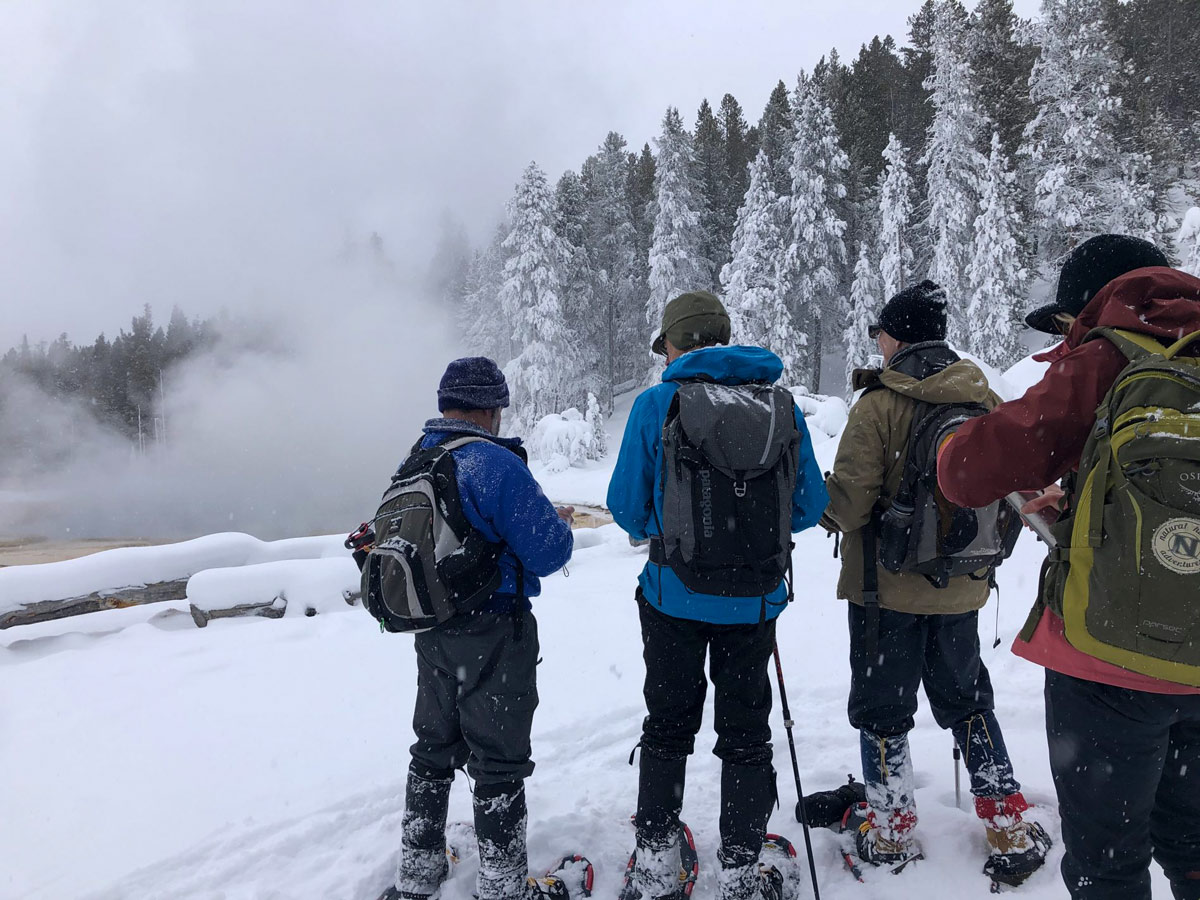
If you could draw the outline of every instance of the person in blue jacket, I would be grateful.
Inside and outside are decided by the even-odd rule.
[[[555,509],[530,473],[520,439],[498,437],[503,409],[509,405],[509,391],[503,374],[490,358],[465,358],[450,363],[439,384],[438,407],[443,416],[426,422],[420,447],[427,448],[467,434],[485,439],[452,450],[463,511],[468,522],[489,541],[505,546],[500,561],[502,582],[480,611],[459,616],[415,636],[418,678],[413,724],[417,741],[412,745],[402,829],[402,853],[394,896],[415,900],[436,895],[447,872],[445,831],[449,794],[455,770],[463,767],[474,780],[474,819],[480,859],[476,893],[480,900],[519,900],[533,893],[527,881],[525,780],[532,772],[530,737],[533,715],[538,702],[535,672],[539,654],[538,631],[529,600],[540,593],[539,576],[548,576],[568,563],[573,547],[571,508]]]
[[[776,617],[786,607],[790,588],[783,580],[764,597],[715,596],[690,591],[670,567],[649,562],[641,573],[636,594],[644,646],[646,715],[641,740],[638,801],[635,822],[637,849],[633,880],[643,897],[656,898],[677,893],[680,867],[679,822],[687,762],[700,726],[707,685],[704,667],[707,653],[715,696],[716,755],[722,760],[719,883],[721,900],[746,900],[780,895],[779,872],[758,865],[767,822],[776,798],[769,717],[772,699],[767,667],[774,648]],[[663,512],[663,427],[680,382],[703,380],[729,385],[778,381],[784,368],[778,356],[763,348],[730,345],[730,319],[718,297],[706,292],[690,292],[674,299],[665,308],[661,331],[652,349],[668,359],[661,383],[644,391],[633,404],[608,492],[607,502],[617,524],[638,542],[659,536]],[[801,412],[794,413],[800,437],[796,486],[791,501],[791,530],[795,533],[816,525],[829,500]],[[739,528],[767,527],[767,523],[737,522]]]

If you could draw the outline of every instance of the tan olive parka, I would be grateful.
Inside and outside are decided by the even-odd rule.
[[[946,354],[945,344],[917,344],[900,351],[885,370],[857,370],[854,381],[854,389],[867,389],[850,410],[848,422],[840,442],[833,471],[826,480],[831,501],[822,524],[842,532],[841,551],[842,566],[837,597],[862,605],[863,583],[863,530],[875,510],[886,511],[900,486],[907,457],[907,447],[917,403],[975,402],[993,408],[1001,401],[990,390],[984,373],[970,361],[960,360],[926,376],[921,356]],[[988,582],[965,576],[954,578],[945,589],[937,589],[921,574],[893,573],[877,565],[880,604],[883,608],[913,614],[959,614],[979,609],[988,601]]]

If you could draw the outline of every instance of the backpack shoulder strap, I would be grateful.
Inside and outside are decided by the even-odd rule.
[[[1183,337],[1167,349],[1164,354],[1168,360],[1173,360],[1188,347],[1200,339],[1200,331],[1197,331]]]
[[[1085,337],[1084,342],[1099,339],[1106,339],[1125,355],[1129,362],[1137,362],[1155,356],[1163,356],[1166,350],[1163,344],[1151,336],[1128,330],[1106,327],[1101,327],[1090,330]]]
[[[494,443],[485,438],[480,436],[464,435],[446,441],[436,446],[448,452],[462,447],[472,443]]]

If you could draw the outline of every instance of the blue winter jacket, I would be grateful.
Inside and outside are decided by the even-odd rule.
[[[658,523],[662,520],[663,496],[659,475],[663,462],[662,432],[669,406],[681,381],[703,375],[725,384],[735,385],[758,381],[776,382],[784,370],[781,360],[767,349],[744,346],[702,348],[685,354],[665,368],[662,384],[651,387],[638,396],[631,411],[606,500],[616,523],[634,539],[641,540],[660,533]],[[763,598],[732,598],[691,592],[669,567],[647,563],[638,580],[645,598],[668,616],[722,624],[758,623],[763,614]],[[828,504],[828,496],[803,416],[797,407],[795,417],[801,436],[797,483],[793,498],[791,529],[796,533],[816,524]],[[782,584],[766,597],[766,618],[777,616],[786,605],[787,585]]]
[[[523,569],[523,602],[526,609],[530,607],[528,599],[540,595],[539,576],[547,576],[560,569],[569,561],[573,548],[573,536],[569,525],[561,519],[522,459],[513,451],[521,445],[520,439],[499,438],[465,421],[440,418],[426,422],[421,447],[427,448],[455,436],[474,435],[487,438],[487,442],[475,442],[451,451],[456,464],[457,481],[464,513],[469,523],[491,542],[505,544],[507,548],[500,559],[502,582],[483,611],[501,613],[511,612],[518,596],[518,572]]]

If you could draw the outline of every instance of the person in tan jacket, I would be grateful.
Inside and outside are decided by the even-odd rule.
[[[918,687],[923,683],[938,726],[951,730],[968,766],[977,815],[984,820],[991,852],[984,870],[997,881],[1016,885],[1043,864],[1048,841],[1041,828],[1021,818],[1026,807],[994,711],[992,684],[980,654],[977,619],[990,591],[988,577],[954,576],[940,589],[922,574],[889,571],[879,564],[876,543],[878,517],[890,506],[901,484],[913,422],[919,404],[975,403],[990,409],[999,403],[978,366],[957,356],[946,343],[946,298],[942,289],[929,280],[897,294],[885,306],[873,330],[885,363],[883,370],[858,370],[853,387],[864,391],[851,410],[827,487],[831,499],[822,524],[842,534],[839,598],[849,601],[851,687],[848,708],[850,723],[859,731],[867,803],[857,819],[857,852],[866,862],[894,866],[921,855],[913,831],[917,823],[912,768],[907,736],[914,724]]]

